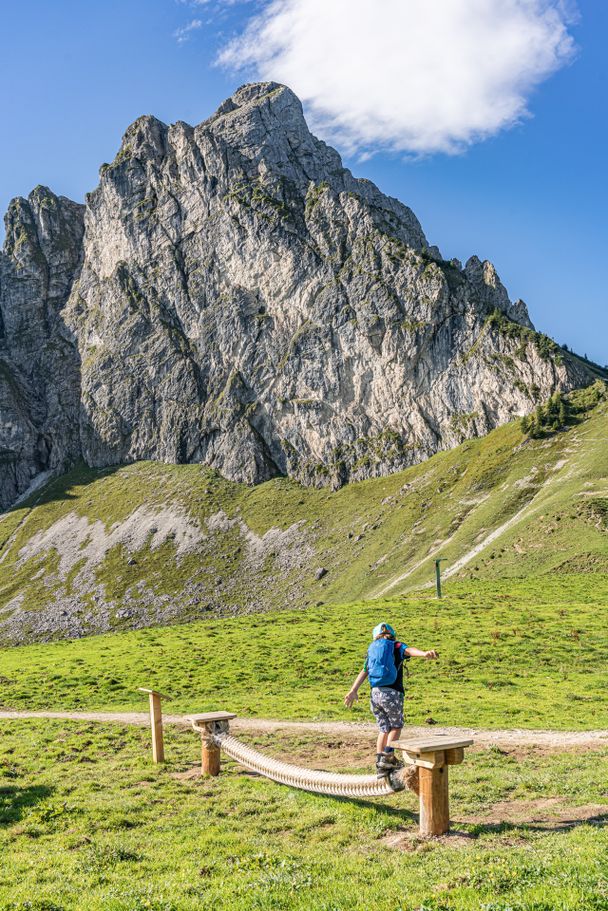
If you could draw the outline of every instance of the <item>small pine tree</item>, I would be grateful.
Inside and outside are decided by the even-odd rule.
[[[530,436],[537,439],[543,435],[544,417],[544,412],[542,407],[539,403],[535,410],[534,416],[532,419],[530,430]]]
[[[557,430],[560,425],[560,415],[562,404],[562,397],[560,392],[556,391],[549,400],[546,407],[545,418],[544,424],[548,430],[553,431]]]

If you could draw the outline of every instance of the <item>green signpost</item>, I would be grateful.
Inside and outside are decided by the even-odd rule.
[[[445,560],[445,558],[439,558],[435,560],[436,580],[436,584],[437,598],[440,599],[442,598],[441,582],[441,571],[440,566],[441,562]]]

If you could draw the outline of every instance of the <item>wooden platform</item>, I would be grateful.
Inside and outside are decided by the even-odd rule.
[[[465,748],[470,746],[474,743],[472,739],[457,739],[448,735],[436,735],[428,738],[411,740],[402,740],[396,741],[391,744],[394,748],[417,754],[446,750]]]
[[[220,745],[212,739],[212,735],[218,728],[227,732],[229,728],[228,722],[236,717],[235,713],[220,711],[188,716],[187,719],[201,735],[201,772],[203,776],[217,777],[220,771]]]
[[[472,745],[474,740],[462,738],[458,739],[453,737],[438,735],[428,738],[408,741],[404,740],[396,741],[392,743],[393,748],[402,751],[404,762],[426,769],[436,769],[448,765],[456,765],[462,763],[464,759],[464,749]]]
[[[209,724],[218,721],[228,721],[238,716],[234,713],[220,711],[217,712],[213,712],[190,716],[187,716],[187,720],[194,725],[200,725]]]
[[[138,691],[144,693],[157,696],[162,699],[171,700],[172,697],[166,695],[159,692],[159,691],[142,687],[138,687]]]

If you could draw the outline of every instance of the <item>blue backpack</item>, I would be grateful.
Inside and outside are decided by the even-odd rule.
[[[387,639],[382,638],[372,641],[368,649],[367,658],[367,667],[370,684],[371,687],[377,687],[388,686],[392,684],[396,681],[398,671],[395,662],[394,652],[395,650],[395,641]]]

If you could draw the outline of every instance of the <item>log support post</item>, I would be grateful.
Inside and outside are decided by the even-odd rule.
[[[214,712],[187,718],[191,723],[193,728],[201,734],[201,775],[208,777],[217,777],[220,772],[220,747],[216,738],[219,733],[229,733],[229,721],[237,716],[233,713],[225,712]]]
[[[449,800],[449,766],[460,764],[464,758],[464,748],[472,744],[472,740],[451,740],[438,736],[424,741],[400,741],[393,744],[395,748],[403,750],[403,757],[406,762],[417,767],[419,776],[420,826],[420,835],[426,837],[436,837],[449,833],[450,823]]]
[[[161,698],[170,698],[156,691],[144,688],[139,688],[140,691],[149,695],[150,722],[152,741],[152,758],[154,763],[163,763],[165,758],[164,753],[163,725],[162,719]]]
[[[222,722],[214,722],[200,727],[201,739],[201,775],[206,776],[215,777],[219,775],[221,754],[219,745],[216,742],[213,735],[221,731]],[[226,727],[227,730],[227,723],[225,722]]]
[[[432,769],[419,767],[419,790],[420,812],[419,819],[420,835],[425,836],[438,836],[448,833],[450,823],[449,802],[448,766],[442,765]]]

